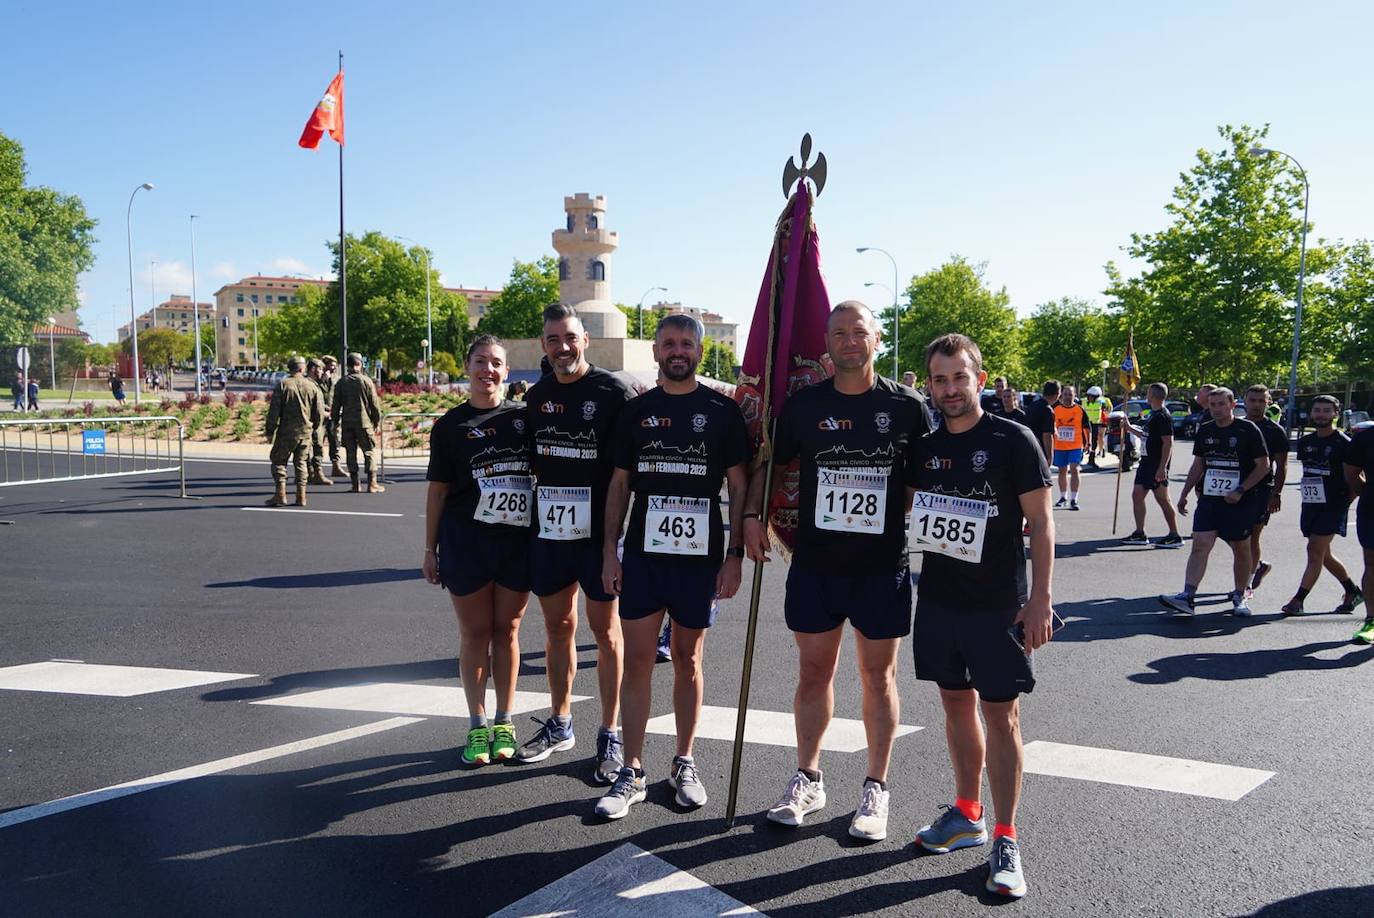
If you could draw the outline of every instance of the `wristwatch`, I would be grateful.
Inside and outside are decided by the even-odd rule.
[[[743,547],[732,547],[726,549],[726,554],[728,557],[744,559],[745,555],[745,551]]]

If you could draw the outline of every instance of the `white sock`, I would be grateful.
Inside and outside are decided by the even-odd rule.
[[[1076,502],[1078,498],[1078,491],[1069,491],[1069,498],[1071,502]]]

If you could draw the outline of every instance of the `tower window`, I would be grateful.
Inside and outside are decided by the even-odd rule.
[[[605,281],[605,267],[604,263],[598,260],[593,260],[590,264],[590,279],[594,281]]]
[[[569,212],[566,218],[566,228],[568,232],[572,232],[575,224],[575,218],[573,213]]]
[[[596,230],[599,226],[599,221],[597,216],[593,213],[588,215],[587,220],[587,226],[589,230]]]
[[[570,273],[567,259],[560,259],[559,264],[559,281],[566,281],[570,279]]]

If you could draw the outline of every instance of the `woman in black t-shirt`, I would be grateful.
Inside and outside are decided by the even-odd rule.
[[[530,537],[533,505],[530,472],[530,432],[523,403],[502,400],[499,394],[508,374],[505,348],[498,338],[485,334],[472,342],[464,366],[470,381],[470,399],[447,413],[432,427],[426,510],[426,539],[423,570],[426,581],[449,590],[460,629],[459,667],[471,722],[462,758],[470,766],[515,756],[515,734],[510,718],[519,658],[518,629],[528,601],[530,586],[528,542]],[[489,653],[497,707],[489,726],[485,706]]]

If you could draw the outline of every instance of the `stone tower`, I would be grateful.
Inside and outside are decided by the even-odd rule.
[[[560,302],[576,309],[588,334],[594,338],[626,338],[627,320],[611,299],[611,255],[618,246],[618,233],[604,228],[606,201],[604,197],[580,193],[564,199],[566,226],[552,233],[552,244],[559,256]]]

